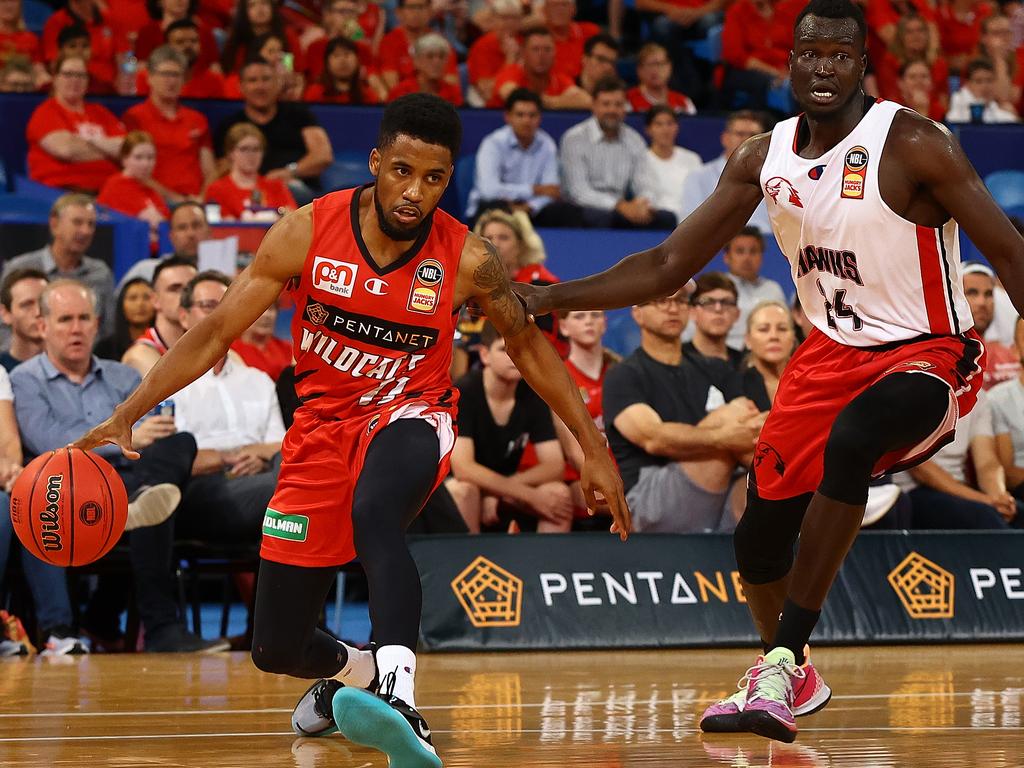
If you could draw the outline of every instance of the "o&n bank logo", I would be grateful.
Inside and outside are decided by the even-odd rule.
[[[520,624],[522,616],[523,581],[485,557],[479,556],[451,582],[451,587],[473,626],[478,628],[491,627],[514,627]]]
[[[344,297],[351,298],[354,288],[358,265],[339,261],[321,256],[315,256],[312,271],[313,287]]]

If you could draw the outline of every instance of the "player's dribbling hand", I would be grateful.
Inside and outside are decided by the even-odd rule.
[[[114,414],[105,421],[93,428],[77,441],[71,445],[82,450],[91,450],[107,443],[113,444],[119,447],[126,458],[134,460],[140,459],[140,454],[133,448],[132,431],[132,424],[119,415],[115,409]]]
[[[605,450],[595,455],[587,458],[582,466],[580,483],[590,514],[601,513],[610,513],[613,519],[610,532],[619,534],[621,540],[625,542],[631,529],[631,515],[625,496],[622,481],[612,460]]]

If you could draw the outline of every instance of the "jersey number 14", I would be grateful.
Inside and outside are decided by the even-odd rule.
[[[836,289],[833,293],[832,300],[829,299],[824,288],[818,279],[816,285],[824,300],[827,323],[829,328],[837,329],[837,319],[852,319],[853,331],[861,331],[864,324],[862,319],[853,308],[845,303],[847,289]]]

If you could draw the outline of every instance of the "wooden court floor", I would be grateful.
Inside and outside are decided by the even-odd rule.
[[[746,651],[695,651],[441,655],[421,655],[417,695],[446,766],[464,768],[586,766],[594,768],[724,766],[883,768],[896,765],[917,768],[1017,768],[1024,765],[1024,646],[883,647],[818,649],[814,660],[836,692],[829,708],[800,722],[802,730],[794,745],[773,744],[753,736],[701,737],[695,722],[705,704],[730,690],[752,656]],[[340,736],[297,740],[289,730],[289,711],[307,684],[258,672],[244,653],[192,658],[137,655],[0,660],[0,767],[13,768],[68,766],[87,768],[183,767],[194,768],[383,768],[387,761],[375,753],[347,744]]]

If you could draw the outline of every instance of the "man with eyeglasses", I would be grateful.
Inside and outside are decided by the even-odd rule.
[[[175,426],[179,431],[191,433],[195,438],[198,450],[189,482],[176,517],[176,533],[180,537],[208,542],[257,546],[261,536],[263,516],[273,494],[280,465],[280,450],[285,431],[274,384],[266,372],[247,366],[237,355],[227,354],[203,375],[173,396]],[[204,271],[193,276],[183,287],[177,312],[180,325],[186,331],[195,326],[217,308],[231,280],[219,271]]]
[[[737,372],[724,360],[684,354],[680,337],[689,319],[690,305],[685,289],[665,298],[632,307],[632,317],[641,329],[641,347],[606,373],[603,392],[603,409],[609,444],[619,465],[636,531],[674,533],[717,531],[723,523],[723,511],[734,471],[739,464],[749,465],[758,432],[766,417],[742,393],[742,382]]]
[[[692,340],[683,345],[684,354],[724,360],[735,370],[740,371],[745,354],[738,348],[727,344],[727,336],[736,325],[739,314],[736,284],[727,276],[719,272],[710,271],[702,274],[696,278],[696,288],[690,300],[694,320],[695,332]]]
[[[709,197],[716,187],[729,159],[738,147],[749,138],[765,131],[767,126],[761,114],[747,110],[740,110],[729,115],[720,139],[724,152],[716,158],[706,163],[688,176],[683,187],[682,218],[686,217],[695,210]],[[771,231],[766,205],[762,201],[748,221],[748,225],[755,226],[763,232]]]
[[[576,84],[592,96],[596,85],[602,78],[617,75],[616,66],[619,58],[620,50],[620,45],[614,38],[605,33],[600,33],[589,38],[584,44],[581,69],[579,75],[576,79]]]
[[[206,184],[214,179],[216,171],[209,126],[206,117],[197,111],[180,105],[180,97],[188,64],[183,54],[165,44],[157,48],[150,56],[148,71],[150,94],[147,100],[128,109],[122,117],[130,130],[144,130],[152,136],[157,150],[157,158],[153,178],[163,196],[172,202],[180,202],[187,197],[198,196]]]
[[[728,276],[736,288],[739,313],[725,341],[730,346],[736,349],[743,349],[747,317],[752,309],[758,304],[764,301],[775,301],[787,304],[786,297],[780,284],[772,279],[761,276],[760,272],[763,262],[764,242],[762,232],[757,227],[748,225],[729,241],[724,250],[724,260],[729,272]]]

